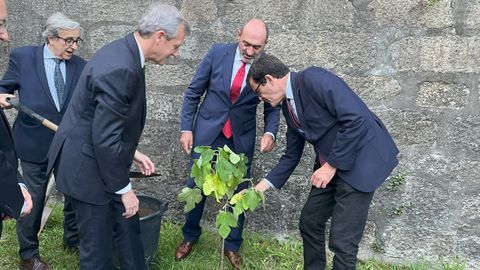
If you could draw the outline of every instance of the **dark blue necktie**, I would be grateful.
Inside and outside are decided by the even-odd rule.
[[[57,92],[58,101],[59,105],[59,110],[61,110],[64,101],[65,85],[62,73],[61,74],[60,64],[63,60],[56,58],[55,61],[56,63],[55,68],[54,79],[55,85]]]

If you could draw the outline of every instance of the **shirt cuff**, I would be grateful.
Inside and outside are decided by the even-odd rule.
[[[117,194],[121,195],[126,193],[132,189],[131,183],[130,182],[127,186],[120,190],[114,193]]]
[[[27,186],[23,183],[18,183],[19,186],[24,188],[28,190]]]
[[[272,136],[274,141],[276,140],[275,135],[271,132],[265,132],[265,134],[268,134]]]
[[[277,188],[267,179],[265,178],[261,179],[268,183],[268,185],[272,188]]]

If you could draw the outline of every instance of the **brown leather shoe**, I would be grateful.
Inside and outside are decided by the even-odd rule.
[[[19,264],[19,268],[23,270],[52,270],[52,269],[47,263],[43,261],[39,255],[37,255],[30,259],[21,259]]]
[[[192,250],[194,243],[195,242],[191,242],[183,241],[181,244],[180,243],[176,249],[175,258],[176,261],[179,261],[183,259],[189,255]]]
[[[241,258],[239,253],[235,251],[231,251],[225,250],[224,253],[225,255],[228,259],[234,269],[240,269],[241,262]]]

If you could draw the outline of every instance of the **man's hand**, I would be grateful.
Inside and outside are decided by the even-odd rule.
[[[20,216],[22,216],[22,217],[29,214],[31,212],[33,205],[32,199],[30,194],[26,188],[22,186],[21,189],[24,199],[25,203],[25,207],[23,208],[21,213]]]
[[[15,95],[9,94],[0,94],[0,107],[5,109],[9,109],[12,108],[12,105],[6,101],[7,96],[8,97],[13,98],[15,98]]]
[[[254,189],[263,193],[264,192],[270,188],[270,186],[268,182],[263,179],[253,187]]]
[[[155,171],[155,167],[153,163],[150,159],[149,157],[142,153],[137,150],[135,152],[133,163],[138,166],[143,174],[148,176],[149,175]]]
[[[138,212],[139,208],[139,201],[134,192],[133,189],[132,189],[127,192],[121,195],[121,197],[123,204],[125,208],[125,212],[121,215],[125,217],[125,218],[129,218],[133,216]]]
[[[273,147],[274,147],[275,143],[274,139],[271,134],[267,133],[266,133],[262,136],[260,146],[260,152],[262,153],[266,153],[272,151]]]
[[[182,133],[181,131],[180,142],[181,146],[184,152],[189,155],[191,154],[191,152],[193,145],[193,133],[190,131],[183,131]]]
[[[327,163],[326,163],[318,169],[312,174],[311,179],[312,185],[313,185],[318,188],[325,188],[332,179],[334,176],[336,172],[336,168],[333,167]]]

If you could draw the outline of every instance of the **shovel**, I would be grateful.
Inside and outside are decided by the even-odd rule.
[[[16,109],[26,114],[41,123],[41,124],[55,132],[57,131],[58,127],[57,125],[40,115],[36,113],[29,108],[20,103],[17,98],[13,98],[7,97],[6,100],[9,103]],[[55,182],[52,173],[49,177],[46,191],[45,202],[45,206],[42,215],[40,229],[38,234],[40,234],[46,223],[52,211],[52,208],[47,206],[47,202],[50,195],[55,186]],[[156,172],[149,175],[144,175],[140,172],[131,171],[129,174],[129,178],[147,178],[151,177],[160,176]]]

